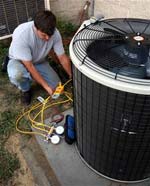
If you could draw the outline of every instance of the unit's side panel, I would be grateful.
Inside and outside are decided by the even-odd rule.
[[[125,92],[113,89],[99,84],[83,75],[79,70],[73,67],[74,91],[75,103],[74,101],[77,136],[77,143],[78,149],[81,155],[88,164],[97,171],[111,178],[126,181],[134,181],[147,178],[150,174],[150,163],[149,159],[150,153],[150,105],[150,96],[140,95]]]
[[[44,10],[45,8],[44,4],[44,0],[24,0],[14,1],[6,0],[4,1],[0,1],[0,37],[12,34],[15,28],[20,24],[25,22],[30,21],[34,18],[33,17],[38,10]]]
[[[27,21],[29,17],[28,16],[28,12],[26,2],[23,0],[18,0],[20,1],[16,1],[14,5],[15,7],[15,12],[14,12],[16,16],[17,20],[17,24],[22,23]]]
[[[7,20],[8,25],[6,25],[10,28],[8,28],[9,32],[9,34],[12,33],[16,26],[17,26],[18,22],[16,14],[15,6],[14,1],[8,1],[10,2],[6,1],[3,1],[3,5],[5,16]]]
[[[7,20],[5,15],[6,13],[5,12],[4,5],[2,1],[0,1],[0,36],[2,36],[10,33],[8,27],[8,20]]]

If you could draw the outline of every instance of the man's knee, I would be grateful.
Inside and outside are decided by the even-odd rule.
[[[25,75],[26,77],[27,72],[28,73],[25,68],[21,63],[22,62],[20,62],[16,60],[10,60],[8,64],[8,65],[7,69],[9,78],[17,81],[21,81],[22,80]]]
[[[9,71],[8,69],[8,75],[10,79],[13,79],[17,81],[21,81],[21,80],[23,77],[23,73],[20,69],[14,68],[12,72],[12,70]]]
[[[16,72],[16,74],[14,74],[14,76],[12,78],[19,82],[21,82],[23,79],[23,74],[20,72]]]

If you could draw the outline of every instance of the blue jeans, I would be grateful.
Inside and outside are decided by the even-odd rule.
[[[8,75],[11,83],[18,87],[22,92],[25,92],[29,90],[30,89],[32,80],[33,80],[30,74],[24,66],[19,60],[11,59],[10,59],[7,67]],[[43,61],[45,62],[37,64],[34,65],[37,70],[45,80],[52,88],[56,88],[56,87],[60,81],[60,79],[57,74],[52,68],[47,61]]]

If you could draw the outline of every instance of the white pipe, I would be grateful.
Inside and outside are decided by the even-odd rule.
[[[0,40],[8,39],[8,38],[12,37],[12,34],[4,36],[2,36],[0,38]]]
[[[44,0],[45,8],[45,9],[50,10],[51,10],[50,5],[50,0]]]

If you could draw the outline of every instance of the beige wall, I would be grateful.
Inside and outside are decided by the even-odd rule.
[[[92,3],[91,4],[89,8],[89,18],[94,12],[94,15],[102,14],[106,17],[104,18],[124,17],[128,17],[135,18],[133,17],[140,18],[146,18],[150,19],[150,0],[88,0]],[[63,19],[73,21],[73,22],[78,24],[80,16],[81,11],[83,8],[85,4],[86,0],[50,0],[50,4],[51,10],[55,13],[57,17],[61,17]],[[93,9],[93,5],[94,3],[94,7]]]
[[[82,8],[83,8],[86,1],[87,0],[50,0],[50,4],[51,10],[55,13],[57,17],[61,17],[63,19],[73,21],[74,23],[78,23],[80,15],[80,12]]]
[[[146,18],[150,19],[150,0],[95,0],[94,16],[95,15],[102,14],[106,17],[104,18],[124,17],[128,17],[135,18],[133,17],[140,18]]]

